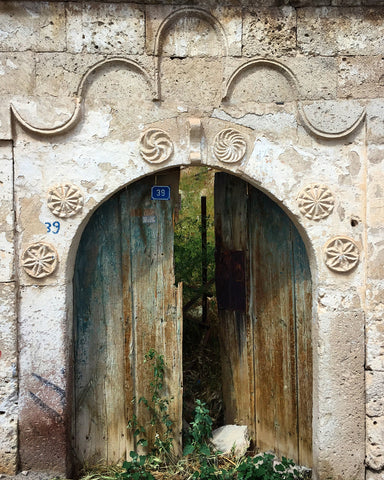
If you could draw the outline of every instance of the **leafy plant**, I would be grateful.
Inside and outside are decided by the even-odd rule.
[[[150,414],[150,418],[146,426],[140,425],[138,418],[134,415],[128,426],[132,431],[136,439],[136,444],[145,447],[151,447],[151,452],[145,456],[133,451],[129,453],[132,460],[123,462],[123,471],[115,474],[116,480],[156,480],[157,478],[187,480],[297,480],[307,478],[296,469],[293,461],[283,457],[280,463],[275,456],[269,453],[260,454],[255,457],[244,456],[240,459],[232,458],[213,451],[211,442],[212,434],[212,421],[206,404],[199,400],[195,401],[194,419],[190,424],[188,435],[188,440],[183,452],[183,457],[176,462],[172,456],[173,446],[172,430],[173,422],[170,418],[168,411],[168,407],[171,400],[163,396],[163,392],[165,376],[165,364],[163,356],[152,349],[145,355],[145,362],[150,362],[153,370],[153,379],[150,383],[151,398],[140,397],[138,404],[143,404]],[[152,445],[148,445],[148,428],[155,428],[155,439]],[[110,477],[96,477],[105,480],[110,480]]]
[[[154,476],[146,469],[146,465],[147,455],[140,455],[132,450],[130,453],[131,461],[125,461],[123,464],[123,468],[125,471],[116,475],[116,478],[120,480],[155,480]]]
[[[254,457],[245,457],[238,467],[237,470],[237,479],[240,480],[294,480],[300,477],[298,470],[294,468],[294,462],[282,456],[282,461],[275,463],[275,457],[273,454],[265,453]]]
[[[138,401],[138,405],[142,404],[149,413],[149,420],[146,426],[139,424],[137,416],[133,415],[132,419],[128,422],[128,428],[132,431],[136,441],[136,445],[150,448],[153,455],[157,455],[165,459],[170,457],[172,453],[173,441],[173,432],[172,434],[173,423],[168,412],[169,403],[173,400],[163,396],[165,369],[164,355],[158,354],[156,350],[152,348],[145,354],[144,363],[151,362],[153,371],[153,379],[149,384],[151,395],[150,401],[145,397],[140,397]],[[149,427],[155,432],[151,444],[148,439],[149,435]],[[136,398],[134,402],[136,405]]]
[[[211,455],[211,449],[209,445],[212,436],[212,421],[205,403],[199,400],[196,400],[195,405],[194,419],[191,423],[191,426],[189,432],[189,440],[183,451],[184,456],[194,453],[205,455]]]

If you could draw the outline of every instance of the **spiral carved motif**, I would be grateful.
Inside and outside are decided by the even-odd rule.
[[[216,136],[214,142],[213,148],[213,152],[216,158],[221,161],[225,163],[235,163],[240,161],[244,158],[246,151],[247,145],[245,137],[238,131],[234,129],[231,128],[220,131]]]
[[[48,206],[54,215],[58,216],[62,218],[66,218],[74,215],[78,212],[83,208],[83,197],[81,193],[77,187],[68,183],[64,184],[53,187],[49,192],[48,199]]]
[[[58,261],[58,255],[56,249],[50,244],[43,242],[39,242],[31,245],[24,251],[22,258],[22,265],[26,273],[30,276],[36,278],[42,278],[48,276],[53,273],[56,268]]]
[[[318,184],[311,184],[304,188],[300,193],[298,197],[298,203],[301,213],[311,220],[319,220],[330,215],[334,207],[334,198],[330,190],[326,185]]]
[[[142,134],[140,141],[140,152],[144,160],[152,164],[158,164],[163,162],[169,159],[173,152],[173,143],[168,133],[160,129],[149,129]]]
[[[347,237],[337,236],[328,241],[324,248],[325,262],[328,268],[337,272],[347,272],[353,269],[359,263],[359,248],[353,240]]]

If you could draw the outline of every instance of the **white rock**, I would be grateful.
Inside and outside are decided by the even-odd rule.
[[[248,426],[227,425],[217,429],[213,431],[213,435],[212,442],[216,450],[226,454],[230,453],[233,449],[235,455],[239,457],[244,455],[249,447],[250,442],[248,434]]]

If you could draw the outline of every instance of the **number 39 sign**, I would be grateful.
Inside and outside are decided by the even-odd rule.
[[[151,200],[170,200],[170,186],[152,186],[151,191]]]

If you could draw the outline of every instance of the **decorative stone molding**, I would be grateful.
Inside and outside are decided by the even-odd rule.
[[[64,218],[72,216],[79,212],[83,207],[83,197],[77,186],[67,183],[58,185],[49,190],[48,199],[48,206],[54,215]]]
[[[124,68],[137,70],[141,74],[151,89],[153,98],[157,96],[152,79],[145,69],[138,63],[133,60],[120,57],[112,57],[101,61],[92,66],[84,75],[79,83],[74,101],[75,101],[75,107],[73,112],[69,119],[62,124],[52,128],[42,128],[36,127],[22,117],[15,106],[11,104],[11,111],[14,117],[21,126],[30,132],[45,135],[56,135],[64,133],[68,131],[76,125],[81,118],[82,108],[81,108],[84,96],[86,86],[89,80],[96,71],[112,64],[120,65]]]
[[[238,81],[244,74],[246,72],[255,68],[266,68],[273,69],[277,71],[288,81],[292,88],[293,92],[293,99],[299,98],[299,94],[297,86],[297,81],[295,76],[291,70],[286,66],[278,61],[274,60],[260,58],[258,59],[251,60],[243,64],[234,71],[227,82],[225,87],[223,96],[223,100],[229,98],[233,90],[234,86]]]
[[[152,164],[159,164],[164,162],[170,158],[173,152],[173,143],[168,133],[163,130],[155,128],[151,128],[143,133],[140,140],[140,153],[144,160]]]
[[[26,273],[30,276],[36,278],[42,278],[51,275],[56,268],[58,261],[58,255],[56,249],[50,244],[43,242],[38,242],[29,246],[24,252],[22,256],[22,265]]]
[[[366,108],[357,101],[349,100],[344,100],[340,101],[332,100],[324,100],[310,103],[301,103],[299,106],[299,113],[308,131],[317,136],[328,139],[341,138],[347,136],[356,130],[365,118],[366,112]]]
[[[334,198],[332,193],[326,185],[314,183],[307,186],[299,193],[298,200],[298,205],[300,210],[303,215],[312,220],[319,220],[330,215],[334,207]]]
[[[359,263],[359,248],[353,240],[347,237],[341,236],[336,236],[327,242],[324,247],[325,265],[332,270],[338,272],[347,272],[353,269]]]
[[[225,163],[236,163],[242,160],[246,154],[247,144],[246,140],[242,133],[232,128],[228,128],[221,131],[216,135],[212,149],[214,154],[217,159]]]

